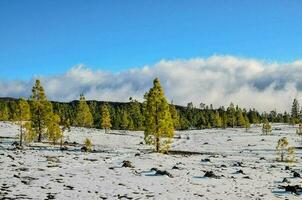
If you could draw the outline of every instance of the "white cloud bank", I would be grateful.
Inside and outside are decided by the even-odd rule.
[[[212,104],[216,107],[222,105],[227,106],[231,102],[246,108],[254,107],[262,111],[267,111],[275,109],[279,111],[289,110],[292,102],[293,98],[298,98],[302,96],[302,61],[297,61],[290,63],[269,63],[252,59],[247,59],[229,56],[214,56],[207,58],[199,58],[184,60],[163,60],[152,66],[146,66],[118,73],[111,73],[103,71],[94,71],[82,65],[75,66],[64,74],[53,76],[43,77],[39,77],[50,100],[67,101],[77,99],[82,91],[86,95],[87,99],[92,99],[110,101],[128,101],[130,96],[142,101],[143,95],[152,85],[152,81],[155,77],[159,77],[166,92],[166,96],[176,104],[185,105],[191,101],[197,106],[202,102],[208,104]],[[27,81],[0,81],[0,96],[5,97],[29,97],[34,79]]]

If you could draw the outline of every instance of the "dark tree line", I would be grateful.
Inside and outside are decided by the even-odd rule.
[[[295,124],[301,122],[301,111],[297,100],[295,98],[292,109],[292,113],[277,113],[275,110],[268,113],[261,113],[254,109],[243,109],[231,103],[229,107],[226,108],[222,107],[215,109],[211,106],[202,105],[202,107],[198,108],[193,105],[193,103],[189,103],[186,107],[183,106],[171,105],[170,110],[172,114],[174,124],[177,124],[176,129],[183,130],[193,129],[216,128],[241,127],[246,128],[251,124],[257,124],[262,123],[267,120],[270,122]],[[126,103],[114,102],[90,101],[86,101],[92,114],[93,122],[92,127],[101,128],[101,114],[100,110],[103,104],[108,105],[112,128],[110,129],[121,130],[144,130],[145,126],[144,111],[144,104],[130,98],[130,101]],[[61,119],[70,120],[71,125],[78,126],[77,121],[77,107],[80,101],[73,101],[71,102],[51,102],[54,113],[60,116]],[[9,120],[14,121],[17,117],[18,103],[18,99],[10,98],[0,98],[0,120],[4,121]]]

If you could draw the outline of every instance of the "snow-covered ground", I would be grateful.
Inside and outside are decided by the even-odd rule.
[[[13,150],[11,144],[18,133],[18,127],[10,123],[0,122],[0,183],[0,199],[136,199],[263,199],[301,199],[302,195],[297,195],[288,193],[278,187],[287,183],[282,183],[283,178],[287,178],[291,185],[301,184],[301,178],[293,178],[293,171],[301,172],[301,150],[297,149],[296,154],[297,162],[292,164],[276,162],[275,148],[279,138],[286,136],[292,146],[298,147],[302,146],[300,137],[295,134],[295,127],[279,124],[273,124],[273,131],[271,135],[261,135],[261,127],[253,127],[247,132],[243,129],[228,129],[224,130],[216,129],[177,132],[172,146],[173,150],[197,152],[199,154],[189,155],[182,155],[178,154],[164,155],[150,152],[150,147],[143,144],[143,132],[124,132],[115,131],[111,134],[106,134],[101,130],[94,129],[74,128],[66,136],[65,141],[82,143],[86,137],[90,138],[94,145],[95,153],[84,153],[79,151],[80,145],[70,148],[66,151],[61,151],[56,147],[43,144],[23,150]],[[162,170],[166,170],[174,177],[162,176],[156,176],[150,169],[155,167]],[[213,171],[217,178],[204,178],[205,171]],[[122,163],[125,159],[131,161],[133,168],[122,167]],[[285,166],[289,166],[290,170],[285,170]],[[244,173],[237,173],[240,169]]]

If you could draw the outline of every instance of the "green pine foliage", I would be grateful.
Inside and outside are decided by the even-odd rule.
[[[172,103],[169,108],[170,110],[171,116],[173,121],[173,125],[175,130],[179,130],[181,127],[180,121],[180,117],[179,112],[178,112],[173,104],[174,103]]]
[[[90,111],[90,109],[87,103],[84,95],[82,94],[81,93],[80,98],[77,108],[76,119],[76,125],[82,127],[86,127],[88,128],[93,127],[93,117]]]
[[[275,160],[282,162],[295,162],[295,148],[291,146],[289,146],[289,143],[286,137],[283,137],[279,139],[276,147],[277,159]]]
[[[16,124],[20,126],[20,135],[19,145],[22,146],[23,144],[24,136],[24,132],[27,131],[23,129],[25,129],[25,124],[29,122],[31,120],[31,116],[30,107],[28,103],[25,99],[21,98],[18,103],[19,106],[17,111],[18,115],[16,117]]]
[[[88,138],[87,137],[84,141],[84,146],[86,147],[87,151],[90,151],[88,152],[92,151],[92,147],[93,147],[92,141]]]
[[[42,141],[42,138],[46,132],[48,122],[49,122],[53,113],[53,111],[52,104],[48,101],[43,88],[40,82],[40,80],[36,80],[35,84],[32,89],[32,94],[29,100],[30,100],[30,104],[32,117],[31,118],[32,126],[33,130],[36,134],[38,136],[37,141],[40,142]]]
[[[105,133],[109,133],[108,132],[112,126],[111,124],[110,113],[108,107],[108,105],[104,104],[101,108],[101,128],[105,129]]]
[[[263,134],[268,134],[272,132],[272,128],[268,120],[266,119],[268,118],[265,118],[263,123],[262,130]]]
[[[291,124],[294,124],[299,123],[300,119],[300,107],[297,99],[294,99],[291,110]]]
[[[146,107],[145,112],[145,143],[154,145],[156,152],[165,152],[169,150],[172,139],[174,135],[174,129],[173,122],[170,111],[169,105],[165,97],[164,92],[161,86],[160,82],[158,78],[156,78],[153,83],[153,86],[145,96]]]
[[[55,114],[52,114],[49,121],[47,125],[47,130],[46,135],[49,141],[50,141],[55,145],[58,141],[62,139],[63,136],[62,131],[59,125],[60,121],[60,119],[59,115]]]
[[[1,106],[0,111],[0,121],[8,121],[9,119],[9,110],[7,105],[5,104]]]

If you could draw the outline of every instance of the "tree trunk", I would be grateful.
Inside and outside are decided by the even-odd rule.
[[[160,150],[160,142],[158,141],[160,141],[159,137],[156,137],[156,152],[159,152]]]
[[[20,146],[22,146],[22,140],[23,140],[23,125],[22,124],[20,125]],[[22,123],[22,122],[21,122]]]

